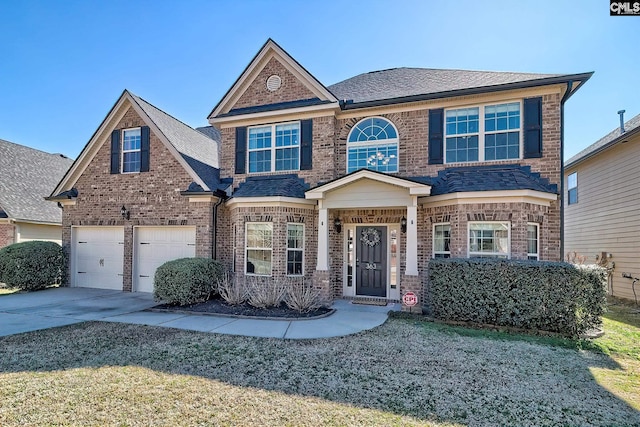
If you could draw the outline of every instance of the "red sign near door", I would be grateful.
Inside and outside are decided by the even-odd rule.
[[[411,307],[416,305],[418,301],[416,294],[412,292],[408,292],[404,294],[403,298],[403,302],[406,306]]]

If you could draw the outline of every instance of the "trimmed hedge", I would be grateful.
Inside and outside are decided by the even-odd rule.
[[[204,258],[184,258],[170,261],[157,268],[154,278],[154,299],[163,301],[168,304],[179,305],[187,305],[205,301],[217,291],[217,280],[223,276],[224,270],[222,264],[216,260]]]
[[[601,324],[601,317],[605,310],[606,298],[606,270],[596,266],[578,266],[562,262],[547,262],[486,259],[438,259],[429,261],[429,281],[425,306],[425,311],[437,319],[468,322],[556,332],[574,337]]]
[[[5,283],[7,287],[30,291],[40,290],[55,284],[60,283],[62,272],[64,268],[64,257],[62,248],[58,243],[43,241],[29,241],[10,245],[0,249],[0,282]]]

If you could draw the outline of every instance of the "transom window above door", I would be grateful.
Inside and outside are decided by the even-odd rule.
[[[300,122],[254,127],[248,128],[248,155],[249,173],[253,173],[283,171],[299,170],[300,152]]]
[[[446,110],[445,115],[445,163],[488,161],[514,159],[519,159],[521,155],[521,102],[508,103]]]
[[[373,117],[360,120],[351,130],[347,139],[347,173],[362,169],[369,169],[381,172],[398,172],[398,133],[394,125],[389,121],[381,117]]]

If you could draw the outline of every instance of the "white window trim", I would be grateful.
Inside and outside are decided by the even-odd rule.
[[[527,225],[527,258],[535,256],[537,262],[540,258],[539,254],[540,252],[540,223],[528,222]],[[528,250],[528,243],[529,239],[528,234],[528,226],[535,226],[536,228],[536,246],[537,252],[535,253],[529,253]]]
[[[450,247],[451,245],[451,223],[449,222],[441,222],[439,223],[434,223],[432,229],[432,245],[433,249],[432,254],[432,258],[436,259],[436,254],[448,254],[450,259],[451,255],[451,251],[440,251],[436,252],[435,247],[435,241],[436,233],[435,235],[436,227],[438,226],[449,225],[450,229],[449,230],[450,234],[449,238],[450,242]]]
[[[454,108],[447,108],[444,112],[444,133],[443,142],[444,164],[468,164],[488,162],[514,161],[523,159],[524,146],[523,141],[524,137],[523,132],[523,99],[514,99],[504,101],[470,105],[466,106],[458,106]],[[518,103],[520,106],[520,125],[517,131],[519,132],[519,155],[517,159],[513,158],[503,159],[485,160],[485,135],[516,131],[514,128],[506,131],[499,131],[485,132],[485,107],[507,104]],[[472,136],[478,134],[478,161],[451,162],[447,162],[446,155],[446,143],[448,137],[455,137]],[[471,133],[448,135],[446,129],[446,112],[468,108],[479,108],[479,120],[477,133]]]
[[[120,157],[120,174],[135,174],[140,173],[140,170],[134,171],[124,172],[124,158],[126,153],[130,153],[141,152],[142,144],[142,134],[141,127],[131,127],[133,128],[121,129],[121,141],[120,146],[121,150]],[[140,148],[133,150],[124,150],[125,138],[125,132],[139,129],[140,133]]]
[[[301,141],[302,136],[301,131],[301,121],[293,121],[291,122],[286,122],[260,125],[252,126],[247,129],[246,144],[247,151],[246,158],[246,166],[248,174],[256,174],[277,172],[300,171]],[[293,145],[281,147],[276,147],[276,126],[289,125],[292,124],[298,124],[298,145]],[[298,148],[298,169],[288,169],[276,170],[276,151],[289,148]],[[250,149],[249,146],[250,130],[258,128],[266,128],[271,127],[271,145],[269,148],[257,149]],[[270,170],[258,172],[250,172],[250,152],[259,152],[261,151],[271,151],[271,159]]]
[[[508,233],[507,239],[507,259],[511,259],[511,222],[507,221],[469,221],[467,225],[467,258],[471,258],[474,256],[491,256],[502,257],[506,254],[499,252],[472,252],[470,248],[470,236],[471,226],[474,224],[497,224],[506,225]]]
[[[578,202],[578,173],[577,171],[572,173],[567,176],[567,205],[571,205],[579,203]],[[569,195],[571,190],[575,190],[576,194],[576,198],[575,202],[572,203],[570,200],[570,196]],[[570,183],[570,177],[574,176],[575,174],[575,184],[574,186],[570,186],[569,181]]]
[[[256,222],[250,221],[245,223],[244,261],[244,274],[247,276],[270,277],[273,273],[273,241],[274,237],[273,228],[273,222]],[[248,250],[266,250],[271,251],[271,260],[270,273],[266,274],[248,273],[247,271],[248,255]],[[248,247],[248,227],[250,224],[263,225],[270,225],[272,234],[271,235],[271,248],[255,247]]]
[[[398,156],[398,166],[396,171],[391,171],[387,173],[399,173],[399,155],[400,151],[399,140],[399,131],[393,122],[388,118],[381,116],[369,116],[364,118],[363,118],[353,125],[348,134],[346,140],[346,167],[345,171],[348,173],[354,172],[360,169],[354,169],[353,171],[349,171],[349,151],[351,147],[356,148],[386,146],[394,144],[397,146]],[[350,137],[359,124],[366,120],[370,120],[371,119],[381,119],[387,122],[392,126],[396,133],[397,137],[378,141],[365,141],[349,142]],[[364,169],[377,171],[378,170],[366,168]]]
[[[304,223],[287,223],[286,234],[286,254],[285,265],[286,275],[290,277],[303,277],[305,274],[305,235],[306,231],[305,228]],[[302,274],[288,274],[288,257],[289,251],[296,252],[302,252]],[[289,230],[289,225],[298,225],[302,226],[302,248],[289,248],[288,244]]]

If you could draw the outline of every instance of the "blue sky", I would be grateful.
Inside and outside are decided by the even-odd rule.
[[[608,0],[559,1],[555,0],[509,1],[362,0],[235,1],[191,0],[174,1],[96,0],[1,0],[0,5],[0,138],[46,151],[77,156],[125,88],[193,127],[207,125],[206,117],[270,36],[326,86],[364,72],[397,67],[451,68],[481,70],[553,73],[577,73],[595,71],[594,77],[565,104],[565,160],[615,128],[620,123],[616,111],[626,109],[626,120],[640,113],[640,56],[636,47],[640,36],[640,16],[610,17]]]

